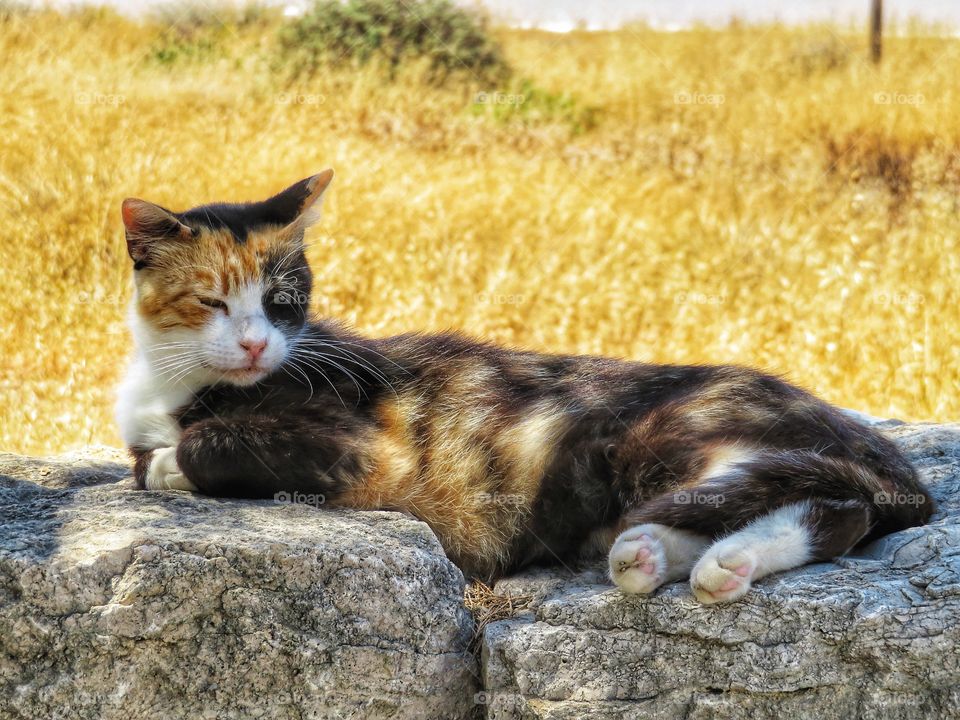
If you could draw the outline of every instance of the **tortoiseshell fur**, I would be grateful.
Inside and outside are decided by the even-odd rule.
[[[598,358],[547,356],[503,349],[452,335],[411,335],[375,341],[357,337],[330,323],[312,323],[307,330],[321,348],[329,341],[344,342],[363,362],[345,353],[336,355],[358,382],[333,368],[324,369],[333,386],[314,375],[312,399],[302,383],[280,372],[251,388],[219,386],[208,389],[178,417],[185,430],[177,455],[182,468],[204,493],[228,496],[269,498],[282,491],[323,494],[330,505],[406,510],[432,526],[452,560],[468,574],[490,579],[535,562],[572,561],[588,548],[592,534],[608,530],[611,537],[630,523],[656,522],[718,537],[778,506],[810,498],[857,501],[869,510],[870,538],[925,521],[930,505],[876,505],[876,494],[921,493],[914,472],[892,443],[808,394],[767,375],[739,367],[678,367],[645,365]],[[753,445],[765,451],[747,475],[697,482],[715,454],[729,444]],[[703,504],[677,491],[723,494],[723,505]]]
[[[271,498],[281,492],[323,495],[328,506],[406,511],[428,523],[451,558],[468,576],[491,579],[534,563],[568,563],[608,550],[614,538],[627,528],[652,522],[715,540],[743,528],[772,511],[801,502],[814,547],[808,559],[830,559],[860,542],[927,521],[933,508],[913,469],[889,439],[808,393],[770,375],[738,366],[662,366],[593,357],[557,356],[507,349],[453,334],[363,338],[331,320],[307,320],[305,309],[312,281],[298,237],[287,237],[271,251],[269,236],[294,220],[306,191],[290,189],[286,204],[266,221],[245,214],[242,206],[213,206],[175,216],[194,232],[166,257],[194,258],[159,272],[142,260],[137,286],[155,289],[140,296],[135,312],[145,322],[201,324],[210,308],[189,301],[197,285],[229,285],[231,273],[263,282],[265,315],[303,350],[253,385],[213,382],[194,388],[172,414],[180,433],[176,447],[176,465],[199,492],[226,497]],[[137,476],[143,486],[154,446],[132,442]],[[299,295],[296,302],[271,303],[277,273]],[[915,498],[910,503],[888,501],[905,494]]]

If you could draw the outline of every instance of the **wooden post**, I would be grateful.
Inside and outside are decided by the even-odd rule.
[[[872,0],[872,6],[870,28],[870,44],[871,58],[874,63],[879,63],[882,56],[882,0]]]

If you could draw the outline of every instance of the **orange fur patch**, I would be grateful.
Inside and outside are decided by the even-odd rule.
[[[202,229],[198,237],[161,241],[151,248],[150,264],[139,274],[137,286],[137,311],[157,328],[167,329],[177,327],[200,328],[215,310],[200,303],[200,297],[222,299],[246,283],[259,282],[264,260],[273,252],[286,250],[287,239],[277,229],[249,233],[246,243],[238,243],[229,231]]]
[[[373,452],[375,469],[365,480],[337,500],[337,504],[370,509],[382,508],[406,511],[427,523],[438,537],[447,553],[458,566],[478,575],[486,574],[507,557],[509,546],[526,520],[568,419],[559,409],[542,405],[517,420],[491,428],[489,418],[505,414],[492,400],[478,400],[476,383],[483,383],[471,367],[462,367],[447,385],[443,406],[426,408],[421,397],[411,394],[385,399],[377,409],[378,429]],[[414,427],[427,416],[427,438],[417,438]]]

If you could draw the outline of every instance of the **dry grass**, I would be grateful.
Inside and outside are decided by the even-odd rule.
[[[864,39],[827,28],[745,28],[665,34],[637,28],[606,34],[503,32],[507,55],[519,73],[547,92],[576,94],[578,109],[594,107],[594,128],[577,133],[565,112],[514,114],[471,106],[474,88],[426,89],[411,76],[386,86],[372,73],[330,73],[292,89],[302,100],[293,103],[268,66],[275,19],[218,29],[210,41],[166,64],[156,61],[162,26],[138,25],[101,11],[63,17],[46,13],[0,19],[0,213],[2,352],[0,359],[0,448],[35,454],[118,440],[112,421],[112,392],[130,348],[123,321],[131,284],[118,212],[121,198],[134,194],[178,209],[205,201],[257,199],[328,165],[339,172],[309,255],[316,271],[315,310],[344,318],[369,334],[457,327],[498,341],[552,351],[608,354],[651,361],[747,363],[780,372],[841,405],[912,420],[960,417],[957,304],[960,167],[960,49],[955,41],[932,37],[892,38],[880,70],[863,63]]]
[[[533,596],[525,595],[504,595],[496,593],[492,588],[480,581],[473,581],[466,586],[464,594],[464,605],[472,613],[475,623],[474,632],[471,644],[471,652],[478,652],[484,629],[488,624],[512,617],[529,606]]]

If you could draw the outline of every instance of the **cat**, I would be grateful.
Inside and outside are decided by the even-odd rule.
[[[205,205],[179,214],[136,198],[123,201],[122,214],[136,290],[129,317],[137,351],[120,390],[117,412],[122,436],[134,458],[134,474],[139,488],[185,490],[223,497],[293,499],[300,495],[332,507],[406,511],[429,525],[465,576],[489,581],[532,564],[575,563],[607,552],[611,580],[625,593],[649,594],[663,584],[688,578],[695,597],[705,604],[736,600],[763,576],[840,555],[863,542],[928,521],[935,507],[913,468],[890,440],[851,416],[774,376],[743,367],[655,365],[596,357],[548,355],[499,347],[458,334],[409,334],[370,340],[331,320],[308,317],[313,278],[305,256],[304,233],[315,221],[333,173],[328,169],[258,203]]]

